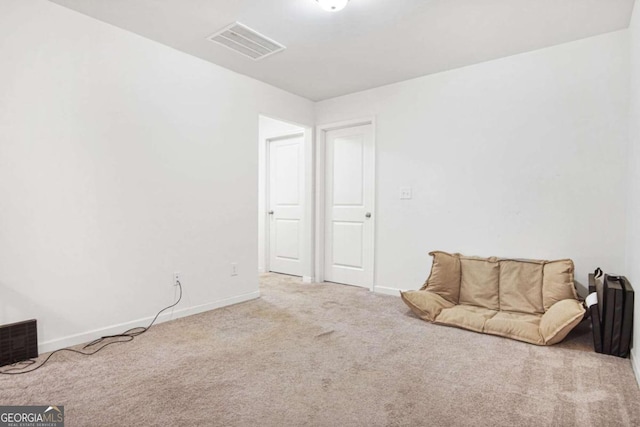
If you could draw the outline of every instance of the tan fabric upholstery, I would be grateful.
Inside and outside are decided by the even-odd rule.
[[[484,332],[491,334],[505,337],[540,345],[545,344],[541,335],[539,326],[540,324],[541,315],[502,311],[498,313],[484,324]]]
[[[504,260],[500,262],[499,297],[501,310],[540,314],[544,313],[542,285],[543,281],[543,262],[528,262]]]
[[[440,313],[442,309],[452,307],[455,305],[439,295],[426,290],[420,290],[418,291],[409,291],[401,293],[401,296],[404,302],[411,308],[414,313],[424,320],[433,322]]]
[[[443,252],[436,251],[429,254],[433,257],[432,269],[429,277],[421,289],[426,289],[441,296],[452,303],[457,304],[459,300],[460,282],[460,260],[458,256],[453,255]]]
[[[572,260],[561,260],[550,262],[545,264],[543,272],[543,301],[545,311],[558,302],[567,299],[577,299],[577,296],[574,284],[574,266]]]
[[[420,291],[401,292],[403,300],[420,318],[432,322],[510,338],[538,345],[551,345],[561,341],[584,317],[585,309],[577,297],[573,281],[573,264],[572,260],[547,261],[469,257],[441,252],[431,252],[434,259],[429,278]]]
[[[580,323],[584,316],[585,311],[582,305],[579,301],[572,299],[565,299],[554,304],[542,317],[540,323],[540,331],[544,340],[547,345],[551,345],[562,341],[571,330]]]
[[[499,310],[499,300],[498,289],[500,269],[500,265],[495,258],[486,259],[466,257],[460,257],[461,277],[460,296],[459,303],[461,304],[478,306],[494,310]]]
[[[457,305],[450,308],[444,308],[436,318],[436,323],[452,326],[456,326],[471,330],[478,332],[483,332],[483,328],[486,321],[494,316],[498,313],[496,310],[492,310],[485,308],[474,306]]]

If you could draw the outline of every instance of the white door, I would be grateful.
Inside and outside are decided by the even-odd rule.
[[[304,196],[304,135],[297,135],[285,139],[271,140],[269,144],[268,163],[269,171],[268,202],[269,228],[269,271],[299,276],[302,276],[303,230]]]
[[[372,124],[327,131],[325,141],[326,147],[325,170],[326,183],[325,204],[325,263],[324,272],[326,281],[373,288],[374,240],[374,142]]]

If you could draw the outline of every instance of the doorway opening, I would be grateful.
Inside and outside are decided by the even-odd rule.
[[[258,267],[260,273],[278,273],[302,277],[304,282],[313,282],[313,183],[314,179],[313,172],[312,128],[265,116],[259,115],[259,154],[258,247]]]

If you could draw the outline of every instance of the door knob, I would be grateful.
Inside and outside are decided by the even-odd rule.
[[[275,211],[272,210],[268,211],[269,216],[270,215],[273,215],[275,213],[273,212]]]
[[[368,212],[365,214],[366,218],[371,218],[371,214],[372,213]]]

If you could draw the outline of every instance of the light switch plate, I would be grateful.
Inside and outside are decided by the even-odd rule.
[[[407,200],[412,199],[412,188],[410,187],[404,187],[400,188],[400,199],[403,200]]]

